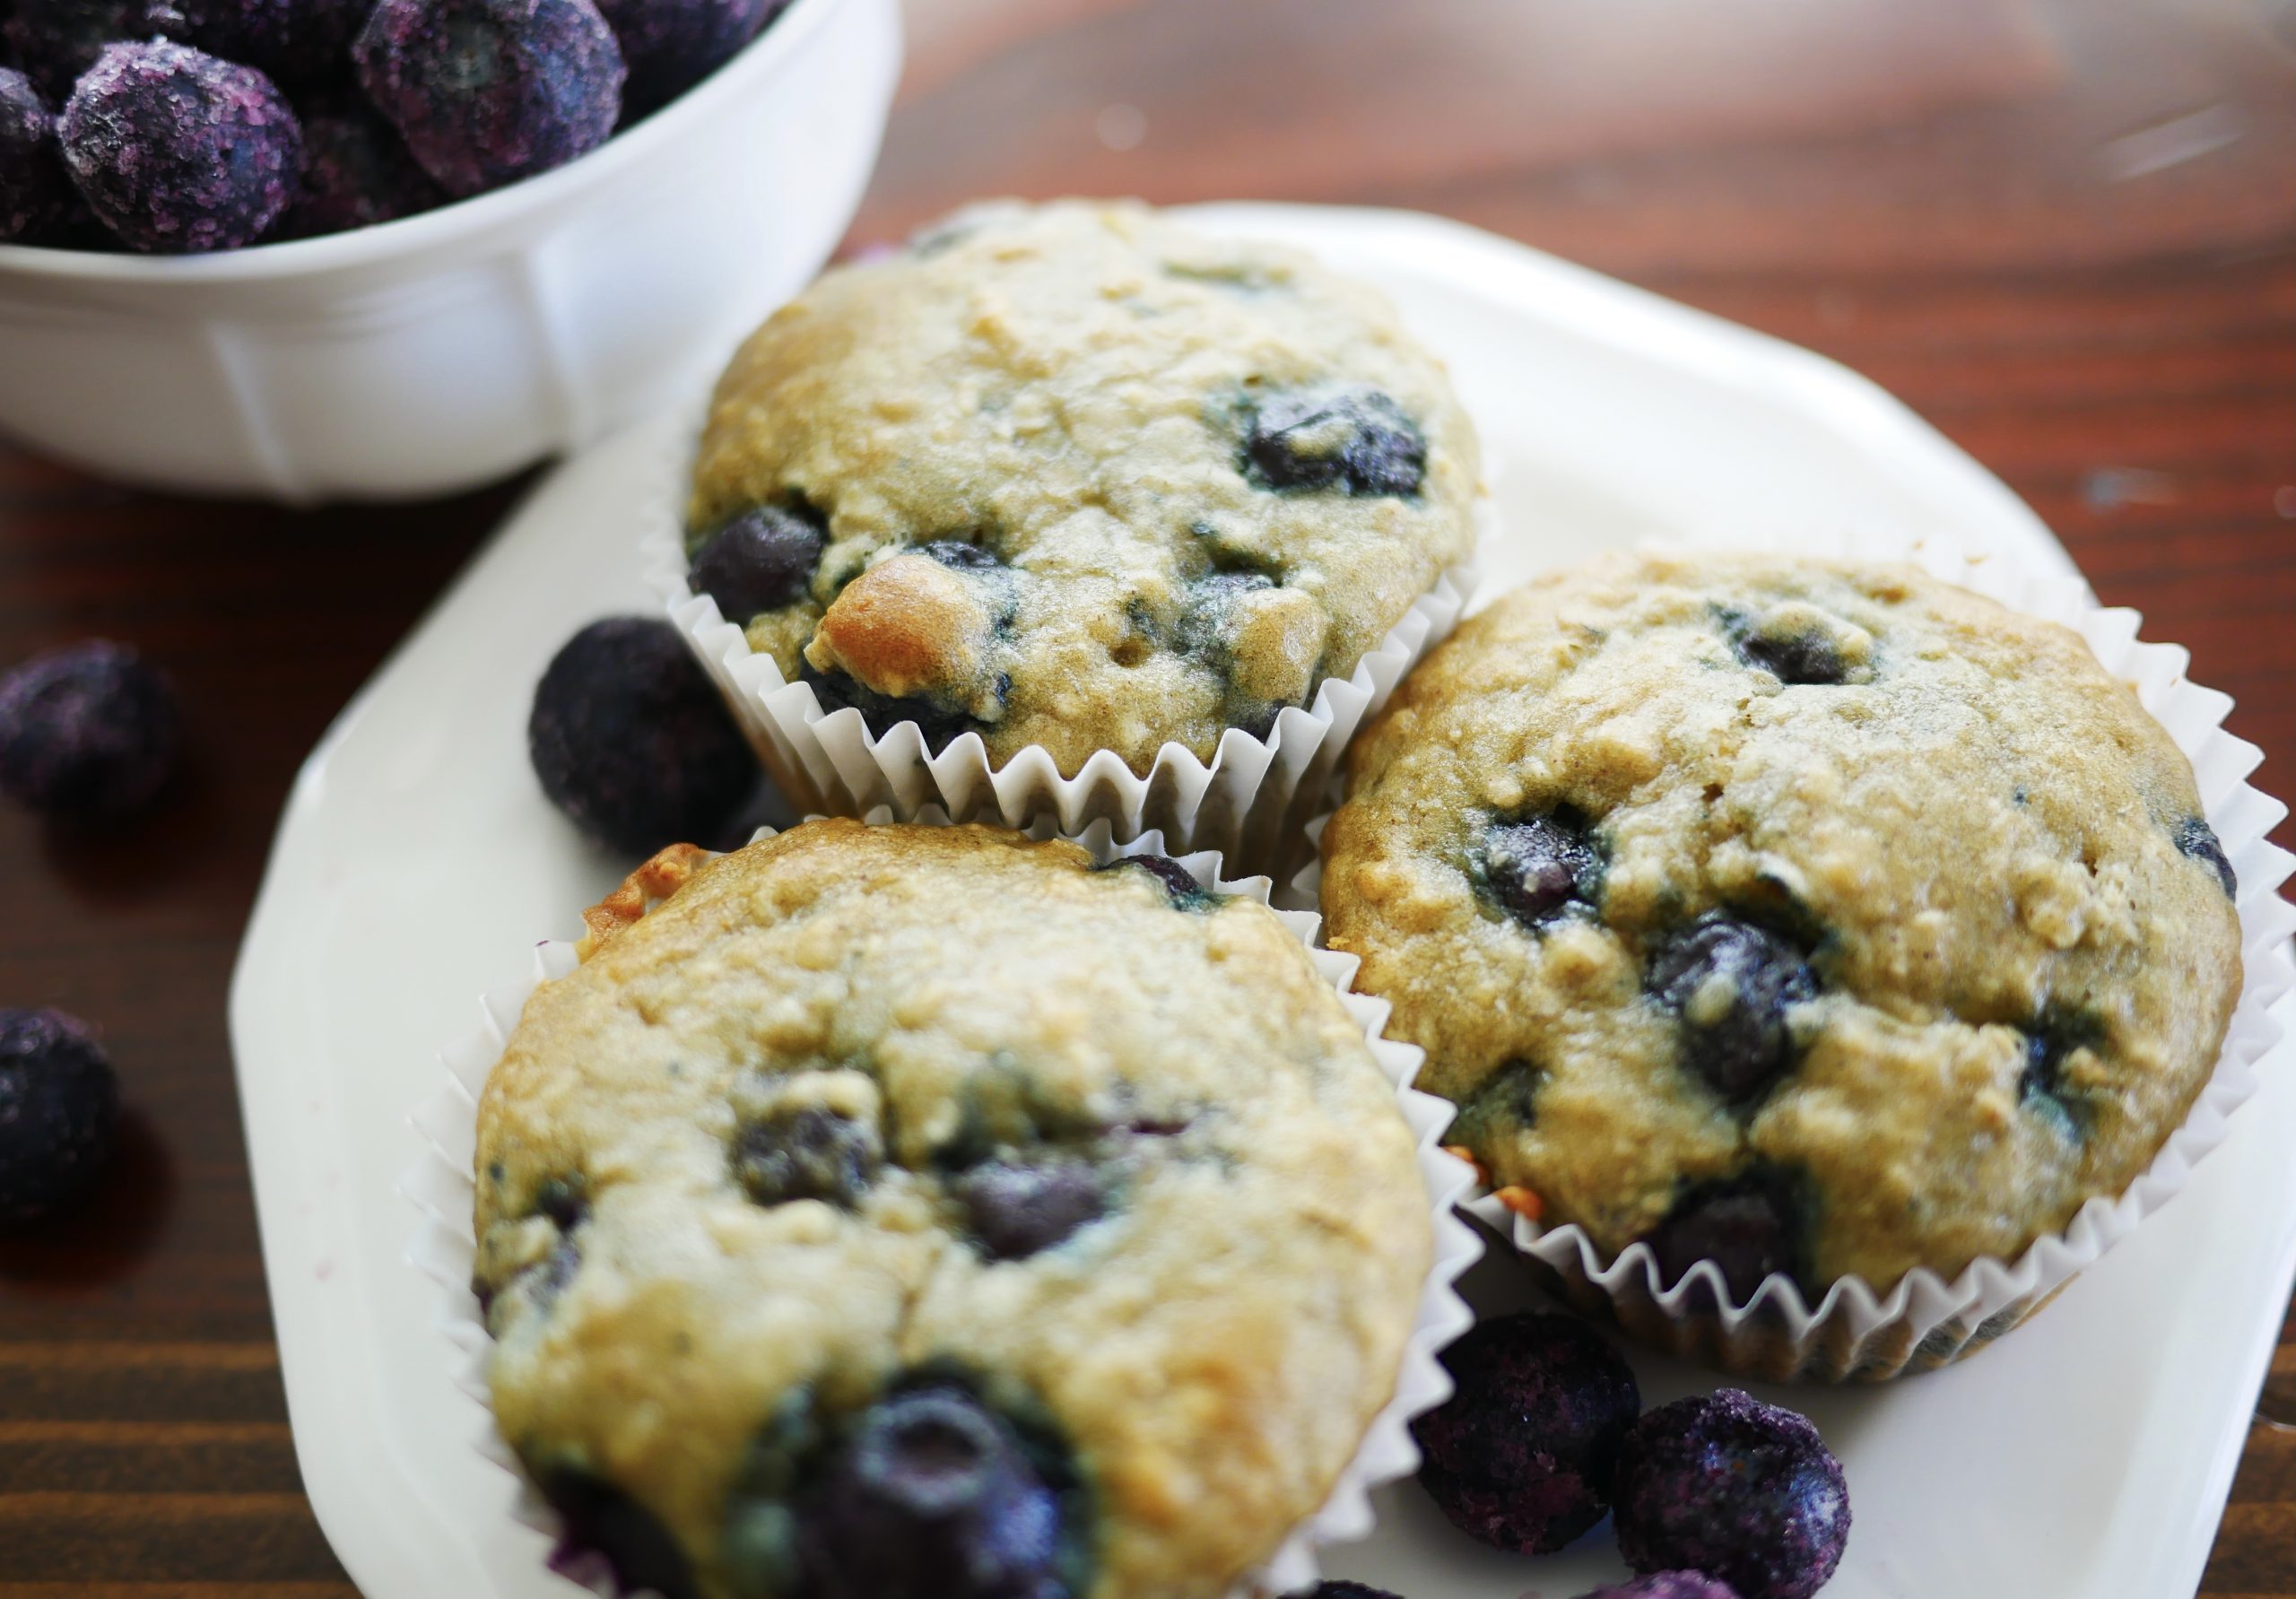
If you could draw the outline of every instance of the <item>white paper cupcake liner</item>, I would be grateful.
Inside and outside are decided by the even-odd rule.
[[[2183,647],[2140,641],[2136,611],[2099,606],[2083,580],[2034,572],[1997,558],[1974,558],[1934,539],[1907,548],[1845,536],[1834,558],[1910,562],[1941,579],[2078,632],[2109,673],[2130,686],[2193,765],[2205,815],[2237,873],[2245,984],[2215,1067],[2184,1122],[2141,1175],[2119,1196],[2091,1198],[2064,1231],[2038,1240],[2016,1259],[1981,1257],[1952,1279],[1918,1268],[1883,1293],[1856,1277],[1837,1281],[1813,1306],[1789,1277],[1773,1273],[1743,1303],[1732,1302],[1718,1266],[1702,1262],[1663,1291],[1654,1252],[1639,1242],[1608,1260],[1578,1226],[1545,1226],[1518,1214],[1484,1189],[1467,1204],[1468,1212],[1511,1241],[1551,1290],[1586,1313],[1609,1316],[1641,1342],[1732,1371],[1773,1380],[1880,1381],[1940,1367],[1975,1352],[2020,1324],[2185,1187],[2196,1163],[2225,1139],[2229,1118],[2258,1086],[2251,1066],[2282,1035],[2269,1008],[2296,983],[2288,947],[2296,913],[2278,894],[2296,861],[2266,838],[2288,808],[2246,784],[2262,752],[2222,728],[2231,699],[2188,681]],[[1320,838],[1338,797],[1328,786],[1309,837],[1319,852],[1291,882],[1285,902],[1315,907],[1321,899]]]
[[[1419,1172],[1431,1207],[1432,1253],[1390,1400],[1376,1416],[1323,1506],[1288,1534],[1265,1562],[1231,1589],[1230,1599],[1262,1599],[1312,1587],[1318,1578],[1318,1548],[1366,1537],[1375,1523],[1370,1490],[1414,1473],[1421,1458],[1409,1423],[1448,1398],[1453,1386],[1438,1354],[1473,1324],[1474,1315],[1456,1290],[1458,1278],[1483,1253],[1482,1236],[1458,1218],[1457,1207],[1474,1186],[1473,1168],[1439,1147],[1453,1107],[1412,1087],[1423,1052],[1382,1038],[1388,1005],[1349,989],[1355,960],[1318,947],[1318,917],[1278,910],[1362,1031],[1417,1142]],[[605,1599],[622,1595],[611,1569],[598,1557],[560,1559],[563,1524],[529,1484],[491,1422],[486,1373],[491,1343],[470,1287],[475,1247],[473,1224],[477,1099],[533,991],[578,965],[575,943],[550,940],[536,946],[526,978],[483,995],[482,1025],[439,1051],[443,1081],[410,1118],[422,1145],[417,1163],[400,1180],[399,1192],[422,1212],[424,1221],[408,1246],[408,1260],[442,1290],[438,1320],[451,1381],[472,1401],[467,1419],[473,1447],[518,1480],[513,1517],[547,1541],[542,1550],[556,1570]],[[1156,831],[1119,844],[1105,819],[1077,833],[1061,832],[1047,816],[1026,830],[1039,840],[1060,836],[1083,846],[1099,861],[1167,851]],[[1227,880],[1218,853],[1203,849],[1177,857],[1207,888],[1268,903],[1270,882],[1265,876]],[[895,820],[881,806],[864,819],[874,826]],[[946,814],[930,810],[916,820],[945,826]]]
[[[639,538],[646,576],[676,626],[719,685],[776,781],[796,811],[858,815],[883,805],[898,820],[912,820],[932,806],[953,819],[1022,827],[1048,815],[1071,835],[1101,820],[1122,839],[1156,829],[1178,849],[1213,849],[1243,865],[1276,866],[1275,852],[1297,830],[1357,727],[1383,705],[1397,681],[1457,623],[1481,581],[1473,561],[1447,569],[1346,678],[1326,679],[1308,708],[1284,708],[1264,739],[1237,727],[1223,733],[1209,765],[1177,742],[1164,743],[1144,778],[1111,750],[1096,751],[1072,777],[1065,777],[1044,747],[1031,744],[996,768],[979,735],[967,732],[934,754],[915,723],[900,724],[878,737],[853,708],[824,709],[811,682],[787,681],[772,656],[752,650],[742,628],[722,617],[713,599],[689,588],[683,521],[692,436],[687,431],[659,462]],[[1495,515],[1487,498],[1475,507],[1478,543],[1487,535]]]

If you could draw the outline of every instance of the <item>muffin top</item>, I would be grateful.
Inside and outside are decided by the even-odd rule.
[[[2203,817],[2190,768],[2165,733],[2073,634],[1905,569],[1748,558],[1611,558],[1547,578],[1502,597],[1429,658],[1351,752],[1345,802],[1323,840],[1331,944],[1362,956],[1361,986],[1394,1002],[1389,1031],[1429,1050],[1422,1083],[1462,1107],[1453,1134],[1518,1210],[1583,1228],[1606,1256],[1647,1238],[1666,1284],[1710,1258],[1741,1299],[1770,1271],[1790,1271],[1812,1295],[1848,1274],[1883,1290],[1915,1265],[1953,1275],[1979,1256],[2011,1256],[2142,1173],[2211,1073],[2241,980],[2231,869]]]
[[[1138,205],[1072,203],[963,213],[900,255],[834,269],[751,336],[719,382],[697,458],[687,523],[692,578],[789,677],[812,680],[826,706],[856,706],[877,732],[914,720],[933,749],[975,731],[995,763],[1039,743],[1067,775],[1104,747],[1144,776],[1167,741],[1209,760],[1229,726],[1265,734],[1282,707],[1306,705],[1325,676],[1349,674],[1443,570],[1470,553],[1478,445],[1439,364],[1407,336],[1383,298],[1286,248],[1199,237]]]
[[[1394,1387],[1432,1246],[1413,1138],[1363,1037],[1294,938],[1263,905],[1210,894],[1161,856],[1097,871],[1083,849],[1003,832],[818,821],[701,865],[665,855],[593,915],[584,963],[532,996],[479,1105],[476,1287],[496,1340],[490,1377],[499,1428],[577,1534],[666,1594],[755,1598],[853,1593],[1082,1599],[1219,1595],[1322,1502]]]

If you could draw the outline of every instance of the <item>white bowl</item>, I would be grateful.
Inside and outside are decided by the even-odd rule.
[[[873,166],[900,65],[898,0],[796,0],[739,57],[665,109],[568,166],[491,194],[368,230],[207,256],[154,257],[0,246],[0,433],[109,475],[182,491],[264,494],[290,501],[433,495],[483,482],[693,395],[745,332],[814,274],[848,226]]]

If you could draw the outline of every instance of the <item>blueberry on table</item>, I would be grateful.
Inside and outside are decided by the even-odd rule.
[[[1647,985],[1651,994],[1678,1018],[1686,1063],[1725,1099],[1740,1104],[1756,1097],[1793,1064],[1797,1049],[1787,1020],[1790,1007],[1816,998],[1820,986],[1799,950],[1781,936],[1719,911],[1704,914],[1658,952],[1652,963]]]
[[[1615,1519],[1622,1552],[1639,1573],[1691,1569],[1726,1582],[1740,1599],[1809,1599],[1830,1577],[1840,1560],[1851,1524],[1843,1470],[1811,1422],[1795,1412],[1761,1403],[1741,1391],[1725,1388],[1709,1397],[1687,1399],[1653,1410],[1632,1427],[1619,1455],[1615,1488]]]
[[[1424,475],[1426,448],[1423,437],[1391,396],[1362,385],[1331,385],[1272,395],[1258,402],[1250,420],[1245,449],[1248,469],[1271,488],[1318,490],[1335,487],[1352,496],[1400,496],[1417,492]]]
[[[415,161],[395,129],[356,97],[344,96],[313,104],[303,112],[304,155],[299,195],[277,228],[276,238],[308,238],[364,228],[426,211],[446,203],[447,196]]]
[[[797,1593],[804,1599],[1070,1599],[1071,1588],[1059,1571],[1063,1516],[1060,1497],[1039,1472],[1010,1424],[959,1386],[935,1386],[905,1391],[880,1401],[861,1417],[852,1435],[818,1466],[797,1517]]]
[[[678,97],[736,54],[788,0],[598,0],[598,8],[615,34],[629,71],[623,105],[630,118],[641,117]]]
[[[225,59],[254,66],[283,85],[299,86],[323,83],[344,73],[350,45],[365,18],[372,0],[149,0],[149,29]]]
[[[825,534],[818,520],[796,509],[761,505],[731,519],[702,543],[691,561],[690,575],[692,589],[714,598],[723,618],[743,627],[756,616],[783,607],[804,596],[826,544]]]
[[[552,658],[536,690],[528,725],[529,756],[545,795],[591,838],[624,852],[648,855],[671,843],[714,839],[756,785],[757,761],[710,681],[668,622],[641,616],[597,621],[578,632]]]
[[[0,678],[0,792],[37,811],[52,815],[85,816],[122,813],[136,809],[154,797],[174,769],[179,744],[179,714],[174,690],[163,673],[127,646],[98,639],[65,647],[31,658]]]
[[[1737,1593],[1726,1583],[1696,1571],[1675,1570],[1650,1574],[1582,1595],[1579,1599],[1741,1599]]]
[[[19,1224],[56,1214],[83,1196],[101,1171],[110,1153],[119,1092],[111,1063],[82,1021],[56,1010],[0,1009],[0,1224]]]
[[[617,43],[592,0],[379,0],[352,46],[358,79],[377,108],[395,125],[421,164],[449,194],[468,196],[561,165],[605,142],[619,116],[625,68]]]
[[[256,241],[286,209],[295,192],[303,157],[300,125],[286,100],[265,74],[180,45],[158,40],[109,45],[75,86],[58,123],[66,166],[100,222],[126,245],[147,253],[186,254],[235,248]]]
[[[52,112],[46,101],[24,74],[0,65],[0,242],[46,243],[74,212],[78,197],[63,164]]]
[[[1413,1423],[1423,1456],[1419,1482],[1455,1525],[1494,1549],[1543,1554],[1561,1549],[1600,1520],[1609,1506],[1613,1466],[1622,1439],[1640,1408],[1632,1371],[1614,1348],[1586,1324],[1566,1316],[1519,1314],[1482,1322],[1442,1356],[1457,1386],[1452,1399]]]
[[[152,31],[148,14],[149,0],[17,0],[0,33],[14,60],[53,103],[67,100],[79,76],[92,65],[107,43],[148,38]]]

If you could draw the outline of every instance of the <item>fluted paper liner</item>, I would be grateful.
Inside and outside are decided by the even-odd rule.
[[[1417,1141],[1419,1170],[1433,1218],[1431,1260],[1390,1400],[1376,1417],[1322,1508],[1291,1531],[1265,1562],[1231,1590],[1231,1599],[1256,1599],[1311,1587],[1318,1577],[1318,1547],[1361,1539],[1373,1528],[1370,1490],[1415,1472],[1420,1457],[1408,1424],[1448,1398],[1453,1386],[1438,1357],[1474,1319],[1454,1284],[1483,1250],[1480,1236],[1459,1219],[1455,1208],[1474,1186],[1472,1168],[1440,1149],[1438,1139],[1453,1117],[1450,1104],[1411,1087],[1423,1053],[1381,1037],[1388,1006],[1349,989],[1354,960],[1318,947],[1316,916],[1278,910],[1362,1031]],[[525,979],[488,992],[481,1001],[483,1025],[439,1051],[445,1081],[410,1118],[422,1146],[417,1164],[400,1180],[399,1190],[424,1216],[408,1248],[408,1260],[442,1290],[439,1320],[453,1382],[473,1402],[466,1420],[473,1447],[518,1478],[513,1516],[545,1539],[536,1549],[560,1572],[607,1599],[621,1593],[607,1562],[596,1555],[558,1560],[563,1524],[524,1479],[515,1457],[493,1429],[485,1371],[491,1343],[469,1287],[474,1257],[474,1210],[477,1098],[533,991],[578,965],[573,943],[552,941],[537,945]],[[1162,837],[1153,830],[1119,844],[1104,819],[1078,833],[1058,832],[1045,817],[1027,830],[1036,839],[1068,838],[1101,860],[1165,851]],[[1271,884],[1266,877],[1224,879],[1218,853],[1198,850],[1178,857],[1200,883],[1267,904]],[[864,819],[874,825],[893,821],[891,811],[878,807]],[[944,826],[948,817],[933,809],[916,820]]]
[[[1325,679],[1308,708],[1283,708],[1264,739],[1238,727],[1224,731],[1209,765],[1179,743],[1165,743],[1144,778],[1111,750],[1097,751],[1069,778],[1041,745],[1029,745],[996,768],[979,734],[969,732],[932,753],[915,723],[897,724],[879,738],[853,708],[824,709],[811,682],[787,681],[771,656],[751,649],[742,627],[722,617],[714,600],[688,587],[683,517],[691,441],[683,435],[657,465],[639,541],[647,577],[673,621],[718,683],[793,810],[857,816],[883,805],[898,820],[915,819],[929,806],[953,819],[1022,827],[1046,816],[1072,836],[1100,820],[1121,839],[1157,829],[1176,849],[1211,849],[1246,865],[1278,866],[1274,854],[1299,829],[1355,729],[1383,705],[1401,677],[1457,624],[1481,581],[1472,563],[1448,568],[1347,677]],[[1477,537],[1486,536],[1494,516],[1486,498],[1476,505]]]
[[[2185,1187],[2196,1163],[2225,1139],[2230,1117],[2257,1090],[2253,1065],[2282,1035],[2269,1007],[2296,983],[2287,948],[2296,913],[2278,894],[2295,861],[2265,837],[2287,809],[2246,784],[2261,752],[2222,728],[2231,699],[2187,680],[2186,649],[2141,641],[2136,611],[2100,607],[2083,579],[2034,572],[1997,558],[1973,559],[1938,540],[1892,548],[1845,537],[1835,558],[1909,561],[1941,579],[2078,632],[2109,673],[2130,686],[2192,764],[2205,815],[2237,872],[2245,984],[2214,1069],[2183,1123],[2165,1142],[2148,1169],[2118,1196],[2091,1198],[2064,1231],[2038,1239],[2019,1258],[1981,1257],[1952,1279],[1918,1268],[1883,1292],[1857,1277],[1837,1280],[1813,1307],[1788,1276],[1771,1274],[1745,1303],[1733,1303],[1718,1266],[1703,1261],[1663,1291],[1654,1253],[1639,1242],[1609,1260],[1577,1225],[1545,1226],[1518,1215],[1481,1189],[1465,1209],[1514,1243],[1547,1288],[1581,1311],[1611,1317],[1637,1339],[1685,1358],[1770,1380],[1881,1381],[1937,1368],[1976,1352],[2045,1307],[2064,1286]],[[1288,903],[1319,905],[1320,854],[1292,881]],[[1327,789],[1309,839],[1318,847],[1338,795]]]

